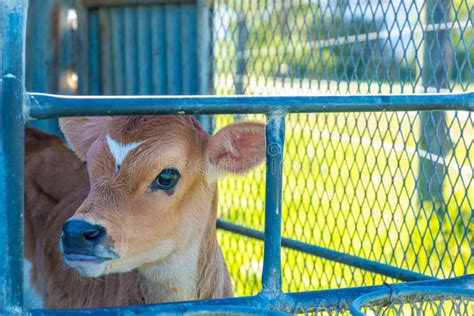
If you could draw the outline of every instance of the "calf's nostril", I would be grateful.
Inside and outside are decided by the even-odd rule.
[[[92,229],[94,230],[90,230],[83,232],[83,234],[84,238],[88,240],[92,240],[96,238],[100,235],[100,230],[98,229]]]
[[[83,232],[83,235],[84,239],[91,241],[92,241],[100,237],[103,233],[104,232],[102,228],[98,227],[94,227]]]
[[[88,247],[92,246],[101,242],[106,235],[106,231],[104,227],[99,225],[95,225],[83,220],[69,220],[64,224],[63,229],[63,235],[62,240],[64,245],[68,247]]]

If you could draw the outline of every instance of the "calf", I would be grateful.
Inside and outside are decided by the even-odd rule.
[[[68,118],[61,119],[61,127],[75,154],[68,150],[59,138],[32,130],[26,131],[26,154],[25,187],[26,201],[25,226],[26,256],[33,263],[32,282],[49,308],[78,308],[167,302],[232,296],[232,287],[227,268],[216,239],[216,177],[226,172],[241,173],[259,164],[265,157],[265,135],[263,123],[241,122],[225,127],[213,136],[209,136],[192,116],[131,116],[127,117]]]

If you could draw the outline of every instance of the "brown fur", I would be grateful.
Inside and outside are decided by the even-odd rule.
[[[34,286],[43,297],[47,308],[76,308],[127,305],[232,296],[232,286],[225,262],[217,242],[215,225],[217,213],[216,184],[208,181],[208,165],[203,168],[200,163],[211,161],[214,169],[235,172],[242,172],[260,162],[263,155],[252,143],[264,144],[264,127],[257,123],[240,123],[210,138],[191,116],[134,116],[130,117],[64,119],[61,124],[77,156],[65,146],[59,138],[31,129],[26,129],[25,170],[25,255],[33,263],[32,278]],[[58,244],[64,222],[72,217],[83,218],[107,228],[110,243],[121,256],[115,259],[95,278],[83,277],[64,263]],[[182,177],[173,194],[152,193],[146,191],[147,186],[169,161],[183,170]],[[146,140],[140,148],[130,152],[118,173],[114,172],[114,158],[107,148],[105,133],[123,144]],[[195,269],[193,265],[193,253],[196,253]],[[87,169],[81,160],[87,159]]]
[[[75,212],[87,195],[89,190],[89,180],[85,166],[63,143],[58,137],[45,134],[33,129],[26,129],[25,161],[25,257],[33,263],[32,274],[32,282],[38,292],[43,297],[46,308],[75,308],[139,304],[146,303],[146,290],[143,276],[136,271],[119,274],[113,274],[97,279],[82,278],[75,270],[64,265],[58,244],[63,224]]]

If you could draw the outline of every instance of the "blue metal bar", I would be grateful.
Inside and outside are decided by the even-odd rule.
[[[23,297],[22,293],[23,275],[22,267],[23,259],[23,191],[24,137],[24,124],[23,107],[25,95],[24,86],[24,45],[26,25],[26,15],[28,2],[20,0],[7,0],[0,3],[0,141],[0,292],[0,312],[20,313],[23,305]]]
[[[403,281],[417,281],[435,279],[435,277],[429,276],[375,261],[355,256],[323,247],[302,242],[297,240],[286,238],[282,238],[282,246],[291,249],[344,264],[375,273],[388,276]],[[264,232],[219,219],[217,221],[217,227],[224,230],[260,240],[264,241]]]
[[[123,8],[114,8],[116,7],[110,9],[111,13],[111,20],[112,24],[111,28],[112,34],[112,46],[111,46],[113,61],[113,71],[111,75],[114,76],[114,94],[126,94],[125,66],[126,60],[125,62],[124,43],[124,37]]]
[[[423,47],[423,63],[420,67],[423,86],[426,92],[429,88],[434,88],[438,91],[443,90],[453,91],[450,87],[450,72],[453,49],[450,36],[451,29],[437,28],[424,34]],[[444,159],[453,148],[450,136],[446,113],[439,112],[437,113],[420,113],[419,134],[418,146],[422,151]],[[443,195],[444,188],[443,184],[448,174],[447,165],[428,159],[419,153],[419,162],[417,181],[416,181],[418,196],[420,203],[428,201],[436,205],[445,203]],[[449,23],[451,18],[451,0],[426,0],[424,3],[426,12],[425,21],[426,25],[441,25]]]
[[[289,293],[283,294],[275,300],[269,300],[267,296],[259,295],[246,297],[228,298],[196,301],[147,305],[140,305],[124,307],[116,307],[92,309],[72,310],[34,310],[30,311],[30,315],[49,315],[53,314],[60,315],[95,315],[99,313],[102,315],[115,315],[122,314],[126,311],[131,314],[152,313],[156,313],[173,310],[178,312],[187,308],[209,308],[209,306],[224,306],[232,310],[235,306],[244,307],[253,307],[259,309],[268,309],[277,310],[290,313],[308,313],[317,310],[346,310],[353,301],[365,294],[382,291],[389,289],[396,290],[406,288],[412,288],[421,291],[426,286],[442,286],[449,289],[453,287],[462,288],[468,288],[474,286],[474,275],[466,275],[461,277],[441,280],[411,282],[402,284],[381,285],[336,289],[302,292]]]
[[[196,16],[197,31],[196,38],[197,36],[196,45],[197,62],[198,74],[197,78],[198,84],[198,94],[206,95],[211,93],[212,82],[211,63],[212,54],[211,47],[212,43],[211,38],[211,30],[210,25],[211,21],[210,12],[208,1],[204,0],[197,0],[196,3],[197,18]]]
[[[145,6],[139,6],[137,9],[137,33],[138,39],[137,43],[138,47],[138,94],[142,95],[153,94],[152,87],[152,80],[149,79],[152,77],[152,70],[150,66],[152,49],[152,30],[155,32],[155,28],[150,30],[150,8]]]
[[[397,288],[394,290],[388,287],[383,290],[369,293],[362,296],[353,301],[350,307],[350,310],[353,316],[362,316],[367,315],[361,311],[362,306],[377,301],[377,306],[381,306],[390,304],[392,300],[396,300],[400,301],[400,299],[410,297],[409,302],[420,301],[420,297],[426,300],[429,297],[437,298],[450,297],[461,298],[470,300],[474,300],[474,290],[470,289],[453,288],[449,288],[437,286],[427,286],[420,288]],[[383,303],[379,301],[383,299]]]
[[[100,56],[99,52],[100,48],[100,43],[99,18],[97,10],[92,10],[89,12],[88,23],[88,84],[88,94],[95,95],[101,94],[101,83],[102,81],[100,69],[101,69],[100,62]]]
[[[247,26],[246,18],[246,14],[242,12],[238,12],[237,25],[237,33],[236,56],[235,60],[236,62],[235,85],[235,94],[240,95],[244,94],[245,90],[244,79],[246,77],[247,69],[247,59],[244,52],[246,47],[249,36],[249,32]]]
[[[137,40],[137,26],[136,7],[126,7],[124,10],[124,26],[125,34],[124,32],[125,44],[124,48],[126,60],[125,61],[125,71],[126,93],[128,95],[136,95],[138,92],[138,83],[136,79],[138,74],[137,70],[138,66],[137,53],[137,49],[138,45]]]
[[[266,132],[266,184],[265,207],[265,225],[264,248],[264,256],[262,280],[262,293],[267,296],[274,297],[280,295],[281,291],[281,230],[282,208],[282,181],[283,151],[285,136],[285,114],[271,114],[267,117]]]
[[[137,311],[129,313],[131,315],[144,312],[153,314],[178,315],[288,315],[287,313],[249,306],[229,305],[214,305],[192,304],[187,303],[178,305],[168,304],[164,306],[155,305],[150,313],[146,308],[139,312]],[[67,316],[68,315],[75,315],[79,314],[84,315],[96,315],[100,312],[100,315],[120,315],[129,314],[128,307],[123,307],[119,309],[105,309],[69,310],[36,310],[29,313],[31,315],[48,315],[55,314]]]
[[[102,96],[65,96],[36,93],[29,93],[30,103],[28,110],[29,117],[39,119],[66,116],[153,114],[221,114],[287,112],[291,113],[314,112],[349,112],[412,111],[457,110],[474,111],[474,92],[467,93],[443,94],[364,95],[302,96],[132,96],[116,96],[112,97]]]
[[[53,8],[52,1],[34,1],[29,4],[29,11],[36,13],[28,18],[26,40],[28,44],[26,48],[26,65],[32,65],[26,69],[25,78],[27,89],[34,89],[34,91],[51,92],[52,85],[50,83],[51,78],[47,76],[52,72],[52,58],[51,46],[53,40],[51,23],[44,23],[45,19],[51,19]]]
[[[166,37],[167,74],[167,93],[173,95],[181,94],[182,90],[181,69],[182,64],[181,51],[181,43],[177,39],[181,38],[180,13],[179,14],[180,7],[176,5],[166,5],[165,9]]]
[[[211,39],[211,29],[210,25],[211,21],[210,12],[210,4],[205,0],[196,0],[196,14],[197,34],[196,47],[197,69],[198,73],[194,80],[197,80],[197,94],[204,95],[210,94],[213,86],[213,80],[211,70],[211,58],[213,57],[211,49],[212,42]],[[212,134],[213,132],[213,117],[210,115],[197,115],[198,119],[205,130]]]
[[[75,70],[78,76],[78,85],[77,94],[82,95],[90,95],[89,87],[90,83],[90,68],[89,59],[92,57],[89,50],[90,42],[90,14],[92,10],[86,11],[82,3],[76,2],[73,4],[77,14],[77,26],[81,25],[81,29],[76,31],[74,36],[75,54]],[[27,91],[36,91],[31,89],[27,87]]]
[[[71,48],[72,38],[67,37],[72,33],[61,23],[66,11],[60,9],[56,16],[60,15],[60,19],[54,24],[44,23],[45,20],[50,20],[54,18],[54,11],[58,12],[58,7],[53,0],[47,0],[45,1],[34,1],[29,3],[26,36],[26,44],[25,85],[27,90],[49,93],[65,93],[57,88],[65,89],[63,82],[61,78],[65,70],[71,68],[72,60]],[[49,120],[37,120],[30,123],[29,125],[43,130],[49,133],[54,133],[59,134],[58,119],[51,119]],[[62,48],[59,56],[50,47],[58,47]],[[61,36],[57,36],[57,32],[53,32],[54,29],[58,29]]]
[[[166,47],[166,38],[165,15],[165,10],[163,6],[152,8],[151,17],[152,40],[152,93],[158,95],[163,95],[167,94],[167,84],[166,80],[167,76]]]

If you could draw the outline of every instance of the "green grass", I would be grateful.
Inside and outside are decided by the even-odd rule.
[[[459,167],[473,168],[467,157],[474,157],[472,120],[459,125],[458,120],[451,121],[451,137],[456,145],[454,151],[448,155],[451,162],[444,188],[444,205],[421,203],[417,200],[418,155],[410,149],[415,147],[419,132],[419,120],[416,114],[375,113],[347,114],[296,114],[288,116],[285,153],[283,203],[283,232],[284,236],[438,277],[449,277],[474,272],[474,262],[471,258],[473,235],[472,210],[474,206],[473,173],[461,173]],[[283,250],[283,290],[295,291],[363,285],[397,281],[386,277],[290,250]],[[263,229],[264,215],[264,165],[244,176],[229,176],[219,182],[219,214],[225,219],[259,229]],[[236,295],[250,295],[259,291],[264,243],[230,233],[219,232],[219,240],[233,279]],[[231,116],[218,116],[217,127],[225,126],[233,120]],[[249,116],[249,119],[263,120],[263,116]]]

